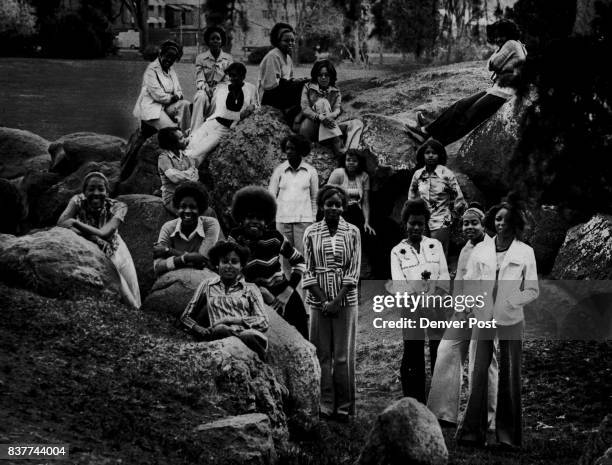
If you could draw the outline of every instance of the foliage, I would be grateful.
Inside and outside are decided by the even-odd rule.
[[[314,63],[316,60],[316,56],[315,51],[313,48],[304,46],[300,48],[298,54],[298,61],[301,63]]]
[[[419,2],[408,2],[401,0],[387,0],[386,16],[390,18],[393,41],[396,46],[403,52],[411,52],[415,54],[417,58],[421,57],[424,53],[429,53],[432,51],[438,35],[438,28],[439,20],[437,10],[437,4],[436,0],[422,0]]]
[[[249,64],[260,64],[264,57],[272,48],[271,46],[266,46],[264,47],[260,47],[256,48],[249,54],[247,59]]]
[[[30,37],[35,33],[35,25],[36,19],[33,13],[31,6],[22,0],[0,0],[0,55],[9,54],[23,51],[28,44]]]

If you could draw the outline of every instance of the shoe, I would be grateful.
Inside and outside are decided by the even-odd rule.
[[[450,428],[455,429],[457,428],[457,424],[454,422],[446,420],[440,419],[439,418],[438,422],[441,428]]]
[[[420,127],[415,126],[407,124],[406,123],[405,128],[407,133],[420,144],[424,143],[429,137],[429,136],[420,129]]]
[[[425,119],[422,112],[418,111],[417,110],[416,117],[417,124],[419,127],[423,127],[427,125],[428,123]]]

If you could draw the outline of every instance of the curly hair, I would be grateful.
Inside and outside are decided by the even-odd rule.
[[[448,156],[446,151],[444,145],[435,139],[431,138],[426,141],[417,149],[416,156],[417,167],[423,167],[425,164],[424,155],[427,148],[433,149],[438,156],[438,165],[446,165]]]
[[[241,264],[244,268],[248,260],[250,253],[249,249],[238,244],[238,243],[230,241],[218,241],[209,251],[209,258],[212,265],[216,267],[219,265],[220,259],[233,251],[238,255]]]
[[[286,23],[276,23],[273,27],[270,33],[270,42],[272,46],[277,47],[280,42],[280,39],[283,33],[288,32],[295,33],[294,28],[290,25]]]
[[[173,195],[172,202],[174,208],[178,210],[181,200],[187,197],[192,197],[196,202],[200,214],[204,212],[208,208],[209,202],[209,196],[207,191],[201,183],[189,181],[188,182],[184,182],[178,185]]]
[[[517,24],[513,21],[508,19],[501,19],[486,27],[487,41],[493,43],[498,37],[503,37],[507,40],[519,40],[521,35],[521,31]]]
[[[502,209],[506,209],[508,213],[505,218],[507,223],[515,238],[520,240],[525,227],[525,221],[524,210],[521,204],[520,196],[514,192],[510,192],[502,202],[490,208],[487,212],[483,223],[486,229],[491,231],[495,231],[495,218],[498,212]]]
[[[236,72],[243,80],[246,76],[247,72],[246,66],[243,63],[239,62],[232,62],[225,70],[225,74],[229,76],[229,73],[233,71]]]
[[[339,167],[346,169],[346,160],[348,156],[352,156],[356,157],[358,161],[357,174],[361,174],[361,173],[366,171],[367,165],[367,156],[365,151],[357,149],[348,149],[343,157],[340,158],[339,163]]]
[[[334,86],[336,85],[337,77],[337,72],[333,64],[330,60],[324,59],[315,62],[311,70],[311,82],[316,84],[318,81],[318,76],[322,68],[327,68],[328,73],[330,82],[329,85]]]
[[[342,187],[328,184],[322,187],[319,191],[317,197],[317,204],[319,209],[322,210],[326,200],[336,194],[340,197],[342,204],[343,210],[346,210],[348,203],[348,196],[346,192]]]
[[[406,201],[402,209],[401,216],[401,220],[404,225],[407,223],[410,216],[425,216],[425,222],[428,223],[431,214],[424,199],[418,198],[420,199],[408,200]]]
[[[179,61],[183,55],[183,46],[178,43],[172,40],[165,40],[159,47],[159,54],[160,56],[167,52],[167,51],[172,50],[176,52],[177,56],[176,61]]]
[[[248,215],[252,215],[263,220],[267,224],[272,224],[275,220],[277,207],[275,199],[265,188],[258,186],[247,186],[237,191],[234,195],[232,203],[231,212],[233,218],[237,223],[241,224]]]
[[[281,144],[281,149],[284,153],[286,151],[287,143],[290,142],[294,145],[296,152],[302,157],[303,157],[309,154],[311,149],[311,145],[310,141],[300,134],[291,134],[282,139]]]
[[[175,135],[176,131],[181,131],[180,128],[172,126],[160,128],[157,135],[159,147],[164,150],[172,150],[176,148],[178,138]]]
[[[211,26],[206,29],[203,36],[204,43],[209,46],[210,37],[211,37],[213,33],[218,33],[220,35],[221,39],[221,45],[222,47],[226,45],[227,43],[227,36],[225,31],[221,28],[217,26]]]

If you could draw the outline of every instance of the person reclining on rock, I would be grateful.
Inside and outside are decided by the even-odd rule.
[[[490,26],[490,40],[498,45],[498,49],[490,58],[488,62],[488,69],[493,72],[492,79],[493,87],[458,101],[447,109],[433,122],[426,124],[419,112],[417,116],[417,126],[407,125],[406,129],[416,140],[423,143],[429,136],[441,142],[445,146],[463,137],[497,112],[504,103],[515,95],[515,88],[521,66],[526,60],[527,52],[524,45],[519,41],[520,31],[515,23],[506,19],[502,19]]]
[[[244,81],[246,76],[246,68],[244,64],[235,61],[227,67],[226,72],[229,79],[229,83],[224,82],[217,85],[213,98],[214,113],[191,135],[186,154],[193,159],[198,167],[209,153],[215,149],[223,137],[229,134],[231,128],[235,126],[237,122],[249,116],[258,105],[257,89],[251,84]]]
[[[173,204],[178,213],[179,218],[166,222],[161,228],[158,240],[153,250],[155,274],[160,275],[177,268],[191,268],[202,269],[209,266],[209,252],[219,238],[220,226],[216,218],[201,215],[208,209],[208,194],[206,190],[200,183],[186,182],[178,186],[173,197]]]
[[[242,272],[248,258],[249,250],[236,243],[221,241],[210,250],[210,262],[219,276],[204,280],[179,318],[180,324],[199,341],[209,341],[236,336],[264,361],[268,343],[265,333],[270,325],[264,311],[264,301],[257,285],[245,281]]]
[[[297,289],[305,269],[304,257],[283,234],[275,229],[276,203],[271,194],[264,188],[256,186],[248,186],[235,193],[232,206],[232,217],[240,225],[229,233],[228,240],[236,242],[250,250],[250,257],[243,270],[246,280],[259,285],[265,302],[273,307],[285,320],[296,328],[304,338],[308,340],[308,317],[301,297]],[[281,257],[287,258],[292,268],[290,280],[287,279],[281,268]]]
[[[85,176],[81,193],[72,197],[57,222],[58,226],[68,228],[96,244],[112,262],[115,266],[120,278],[122,296],[126,303],[137,309],[141,307],[141,301],[137,276],[135,268],[130,252],[118,232],[118,228],[122,224],[127,213],[127,205],[109,197],[109,181],[103,173],[97,172],[91,172]]]

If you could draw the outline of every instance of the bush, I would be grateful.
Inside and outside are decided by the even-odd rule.
[[[266,47],[259,47],[255,49],[249,54],[247,59],[249,64],[260,64],[264,57],[273,47],[269,46],[264,46]]]
[[[7,55],[22,54],[30,52],[33,47],[32,40],[35,30],[36,17],[34,16],[32,8],[28,4],[15,0],[2,0],[0,3],[0,55]]]
[[[316,56],[315,51],[313,48],[309,47],[301,47],[298,53],[298,61],[301,63],[314,63],[316,60]]]
[[[151,62],[155,60],[158,57],[159,53],[159,48],[158,46],[153,44],[148,44],[142,52],[142,55],[145,60]]]

